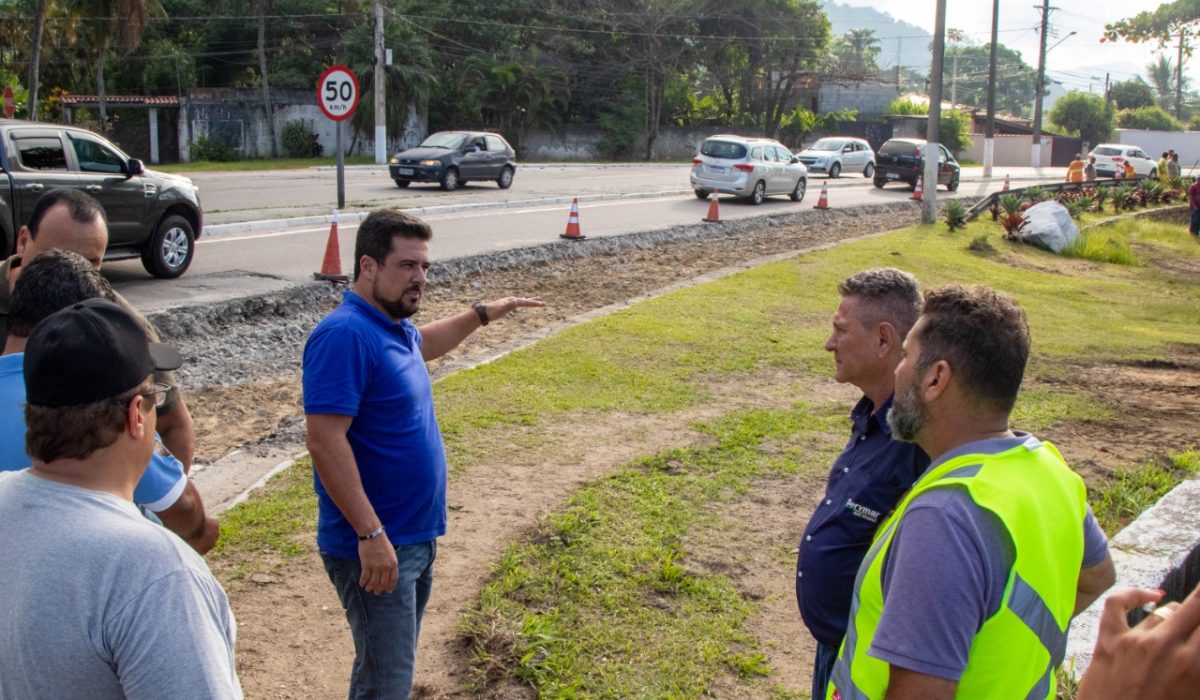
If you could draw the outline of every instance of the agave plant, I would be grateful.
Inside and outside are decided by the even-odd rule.
[[[1044,189],[1039,186],[1032,186],[1025,189],[1025,196],[1033,203],[1037,203],[1046,199],[1046,194]]]
[[[966,227],[966,218],[967,212],[966,208],[962,202],[958,200],[949,200],[943,208],[942,213],[950,231],[952,232],[959,228]]]
[[[1111,189],[1104,187],[1097,187],[1092,195],[1095,205],[1095,211],[1102,212],[1106,203],[1109,199],[1111,194]]]
[[[1069,202],[1064,205],[1073,219],[1078,220],[1082,220],[1083,215],[1090,207],[1090,201],[1082,198],[1080,198]]]
[[[1116,187],[1112,191],[1111,196],[1114,212],[1118,213],[1123,209],[1133,208],[1133,188],[1128,185],[1121,185]]]

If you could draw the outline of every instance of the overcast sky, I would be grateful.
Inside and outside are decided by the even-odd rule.
[[[1145,73],[1145,65],[1155,60],[1159,50],[1157,44],[1099,43],[1105,24],[1132,16],[1143,10],[1153,10],[1163,3],[1141,0],[1051,0],[1051,26],[1047,46],[1063,41],[1047,53],[1047,69],[1052,77],[1061,81],[1070,89],[1092,90],[1098,94],[1103,90],[1105,72],[1110,72],[1115,83]],[[1031,66],[1037,65],[1041,3],[1036,0],[1000,0],[999,43],[1021,52],[1024,60]],[[947,27],[961,29],[977,44],[989,43],[991,38],[992,3],[988,0],[947,0]],[[935,0],[835,0],[846,5],[872,7],[933,33],[936,7]],[[1185,73],[1195,85],[1200,85],[1200,51],[1192,60],[1185,59]],[[1168,54],[1173,62],[1177,54],[1172,48]]]

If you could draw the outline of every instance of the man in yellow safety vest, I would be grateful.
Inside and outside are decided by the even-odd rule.
[[[837,700],[1054,698],[1056,670],[1064,656],[1069,622],[1113,583],[1115,575],[1106,540],[1086,502],[1086,487],[1051,444],[1009,427],[1009,417],[1022,380],[1031,341],[1024,313],[1013,299],[987,289],[950,286],[926,292],[923,313],[905,340],[889,420],[893,437],[917,443],[933,462],[881,526],[857,574],[849,624],[825,697]]]

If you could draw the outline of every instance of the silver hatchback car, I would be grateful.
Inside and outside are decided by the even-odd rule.
[[[760,204],[768,195],[787,194],[794,201],[802,201],[807,185],[807,169],[788,149],[778,142],[770,139],[725,135],[709,137],[702,145],[699,154],[693,158],[690,182],[698,198],[707,198],[711,192],[726,193],[748,198],[753,204]]]

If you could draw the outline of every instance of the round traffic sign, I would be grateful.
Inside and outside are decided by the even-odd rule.
[[[13,118],[15,111],[15,100],[13,91],[11,86],[5,86],[3,93],[3,102],[4,114],[6,118]]]
[[[328,118],[335,121],[340,121],[349,118],[355,111],[360,95],[360,87],[356,76],[348,67],[341,65],[334,65],[327,69],[320,77],[317,88],[319,106]]]

